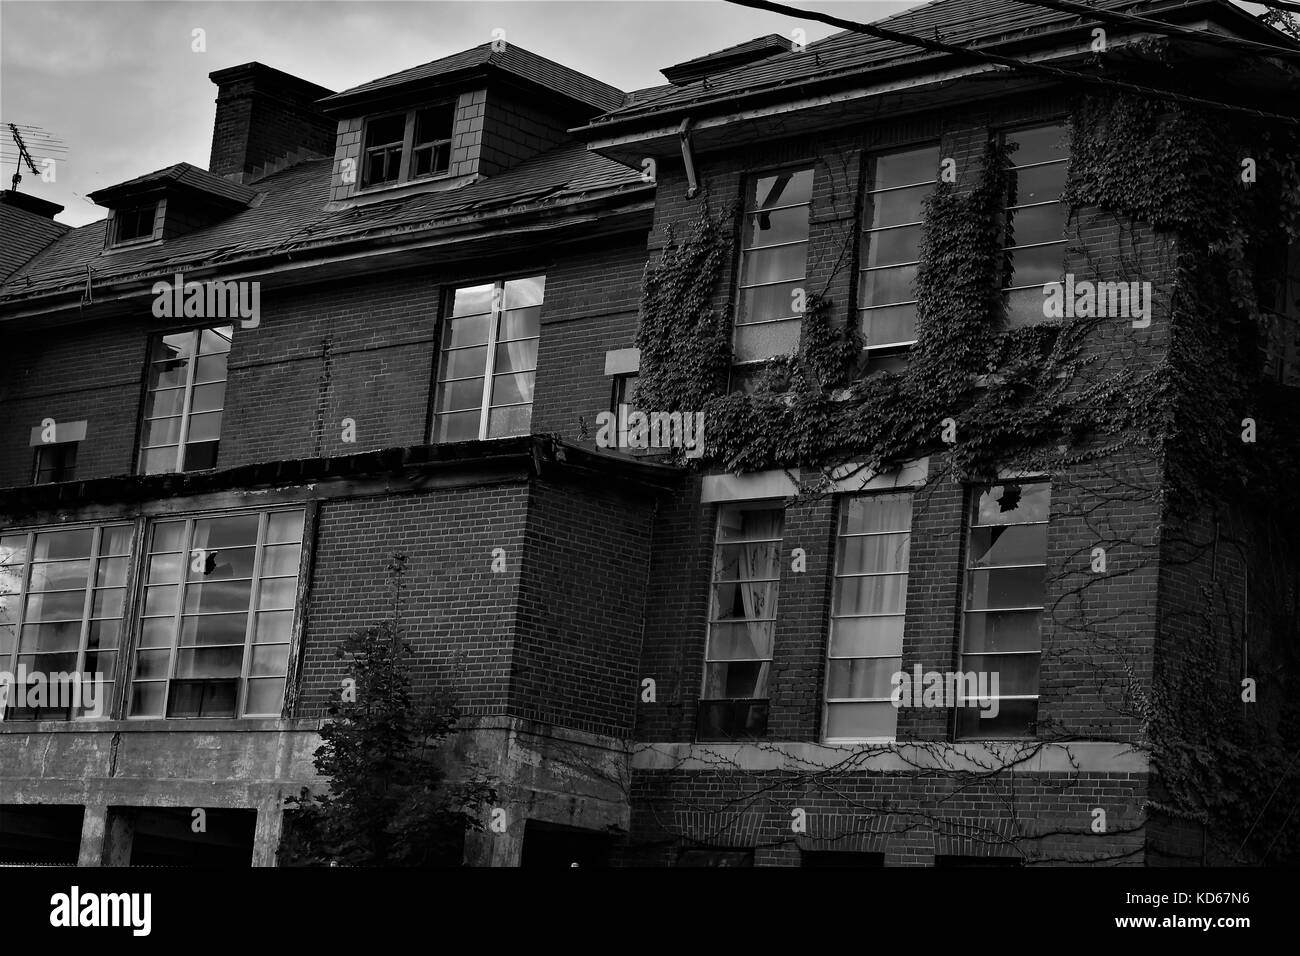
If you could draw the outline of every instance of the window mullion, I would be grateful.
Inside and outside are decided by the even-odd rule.
[[[181,425],[178,437],[176,468],[177,472],[183,472],[186,443],[188,438],[189,420],[194,384],[197,374],[197,364],[201,343],[202,330],[193,332],[194,340],[193,350],[187,368],[186,387],[181,416]]]
[[[18,656],[22,641],[23,629],[25,625],[26,606],[30,588],[30,578],[32,570],[36,532],[30,532],[26,535],[25,544],[25,555],[22,575],[19,582],[18,599],[18,610],[15,624],[14,645],[10,655],[10,663],[9,672],[16,681]]]
[[[401,152],[399,160],[398,184],[409,181],[413,157],[414,131],[418,111],[413,110],[407,113]]]
[[[239,685],[237,689],[236,716],[243,717],[247,704],[247,692],[253,644],[252,640],[257,622],[257,609],[259,605],[261,576],[270,514],[263,511],[259,516],[259,525],[252,572],[248,613]]]
[[[180,633],[183,625],[183,611],[187,587],[187,579],[191,558],[195,520],[188,517],[183,538],[184,548],[182,552],[180,574],[170,650],[161,716],[166,719],[169,709],[171,684],[174,679],[177,665]]]
[[[88,563],[88,576],[84,601],[75,672],[79,674],[84,672],[87,641],[93,607],[93,601],[101,546],[102,526],[97,525],[93,528],[91,547]]]
[[[495,371],[495,356],[501,319],[504,312],[504,280],[498,280],[494,285],[485,366],[484,385],[481,412],[479,436],[480,440],[486,440],[488,436],[493,378]]]

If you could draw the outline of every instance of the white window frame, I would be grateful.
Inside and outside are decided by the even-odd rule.
[[[1063,231],[1061,239],[1035,243],[1007,245],[1005,228],[1008,222],[1004,219],[1002,255],[1022,250],[1039,249],[1055,246],[1061,247],[1061,274],[1065,273],[1067,240]],[[999,131],[1000,142],[1004,144],[1009,140],[1014,141],[1016,135],[1056,127],[1061,129],[1062,137],[1066,134],[1065,117]],[[1021,170],[1043,168],[1054,165],[1066,166],[1067,174],[1071,157],[1067,148],[1064,158],[1033,163],[1017,164],[1012,160],[1007,166],[1008,174],[1018,178]],[[1038,208],[1061,204],[1062,200],[1059,195],[1055,200],[1033,203],[1003,204],[1004,217],[1019,210]],[[1004,301],[1008,301],[1011,294],[1028,290],[1042,290],[1044,284],[1015,285],[1014,265],[1010,285],[1001,287],[1000,293]],[[1049,320],[1040,316],[1032,325],[1040,324]]]
[[[450,349],[445,348],[439,343],[435,362],[434,407],[431,419],[431,441],[437,442],[438,416],[450,413],[437,411],[437,402],[446,384],[478,378],[477,375],[454,379],[438,380],[437,373],[445,352],[485,347],[486,353],[477,440],[499,440],[522,436],[516,435],[504,435],[491,439],[489,434],[492,409],[531,407],[535,404],[537,367],[540,362],[540,342],[542,326],[539,314],[538,335],[519,339],[508,339],[506,343],[537,341],[538,348],[533,367],[534,398],[530,401],[493,405],[492,398],[496,368],[496,353],[499,340],[499,327],[502,315],[509,310],[505,308],[505,286],[512,281],[537,278],[542,280],[542,301],[531,307],[543,309],[545,305],[545,273],[504,277],[490,282],[469,283],[456,286],[449,290],[443,322],[449,323],[463,317],[454,316],[455,295],[458,290],[491,284],[493,288],[489,316],[488,339],[484,346],[462,346]],[[461,413],[472,409],[457,409]]]
[[[1029,651],[1009,651],[995,652],[967,650],[968,621],[972,613],[1035,611],[1045,614],[1047,585],[1046,574],[1051,541],[1045,537],[1044,558],[1041,563],[1010,565],[993,565],[976,568],[971,565],[972,556],[971,539],[975,528],[991,526],[974,524],[979,498],[987,491],[997,487],[1043,485],[1048,489],[1047,517],[1041,521],[1019,522],[997,526],[1010,527],[1046,526],[1050,535],[1051,501],[1051,480],[1045,477],[1001,479],[992,483],[971,486],[964,519],[965,531],[965,557],[962,570],[961,641],[958,657],[958,670],[967,673],[966,656],[990,657],[995,656],[1029,656]],[[1043,605],[1008,608],[967,607],[972,571],[981,570],[1027,568],[1044,567],[1044,601]],[[1036,739],[1033,735],[969,735],[960,733],[960,707],[953,707],[953,735],[955,740]],[[997,701],[1018,700],[1041,701],[1041,693],[1030,695],[998,695]],[[1043,627],[1044,622],[1040,618],[1037,653],[1041,672]]]
[[[834,612],[836,593],[841,577],[893,576],[904,578],[902,604],[898,612],[886,614],[838,615],[842,618],[884,617],[903,617],[906,628],[907,588],[910,577],[911,542],[914,516],[914,494],[909,488],[868,492],[844,496],[837,510],[834,546],[836,550],[830,600],[829,628],[826,646],[826,675],[823,691],[822,714],[823,742],[830,744],[849,743],[888,743],[897,739],[897,707],[894,721],[895,733],[887,736],[865,737],[832,737],[827,735],[831,705],[838,703],[892,703],[892,697],[874,698],[830,698],[830,660],[880,660],[898,658],[902,667],[902,639],[898,655],[874,655],[866,657],[833,657],[831,636],[837,616]],[[904,571],[843,573],[838,556],[841,538],[874,537],[900,534],[908,535],[908,566]],[[858,532],[845,534],[840,530],[843,510],[849,500],[860,498],[867,500],[903,495],[907,499],[908,525],[904,531]]]
[[[811,245],[813,196],[816,185],[816,166],[812,162],[777,167],[746,175],[744,179],[744,195],[740,220],[740,233],[737,247],[735,289],[735,314],[732,326],[732,341],[734,349],[740,329],[782,323],[802,323],[802,315],[791,309],[788,315],[741,323],[742,302],[745,291],[807,280],[808,255]],[[764,246],[745,246],[750,217],[762,213],[772,213],[797,208],[807,209],[807,234],[804,239]],[[749,284],[744,283],[745,267],[748,254],[752,252],[792,247],[798,245],[805,247],[801,277]],[[807,202],[789,203],[768,207],[759,207],[758,184],[763,179],[787,174],[796,175],[806,172],[812,177]],[[765,363],[768,359],[750,359],[734,363],[733,368],[741,374]]]
[[[129,671],[123,673],[126,685],[124,705],[126,720],[153,720],[274,719],[280,716],[289,697],[295,642],[302,610],[297,599],[306,571],[307,541],[310,530],[310,512],[305,504],[287,504],[270,508],[215,511],[181,515],[157,515],[148,520],[141,550],[136,611],[131,622],[132,638]],[[234,715],[211,717],[168,717],[168,707],[178,659],[187,586],[187,568],[194,556],[193,539],[195,523],[202,520],[239,517],[256,514],[259,518],[241,665]],[[138,652],[163,650],[163,646],[142,648],[139,640],[144,627],[150,556],[158,552],[153,552],[153,534],[157,524],[184,522],[181,570],[171,628],[167,674],[165,678],[136,681]],[[294,608],[259,609],[259,604],[265,548],[291,542],[267,543],[266,538],[271,514],[296,512],[303,514],[302,532],[298,541],[299,553],[297,572],[294,576]],[[275,714],[245,714],[253,648],[287,643],[288,651],[279,711]],[[255,643],[258,614],[291,610],[288,642]],[[136,715],[131,713],[136,683],[162,683],[164,688],[160,714]],[[190,648],[234,645],[194,645]],[[166,619],[163,615],[148,619]]]
[[[904,228],[923,227],[925,222],[923,201],[920,218],[913,222],[897,223],[881,227],[871,226],[874,219],[874,196],[930,184],[938,185],[942,146],[936,142],[873,153],[868,157],[869,167],[867,186],[863,191],[862,225],[859,231],[859,259],[856,316],[858,327],[864,338],[864,350],[869,361],[875,354],[883,357],[906,353],[916,342],[915,338],[902,342],[892,342],[873,346],[866,338],[866,321],[868,314],[874,311],[908,305],[913,307],[913,325],[915,330],[916,297],[897,302],[864,305],[864,278],[867,273],[920,265],[920,249],[918,245],[918,260],[893,263],[882,266],[866,266],[872,242],[877,234]],[[883,158],[931,149],[935,152],[936,164],[933,179],[882,187],[876,185],[878,178],[878,161]]]
[[[141,412],[140,438],[137,449],[138,460],[136,472],[140,475],[176,473],[191,473],[210,470],[216,466],[185,472],[184,463],[192,416],[196,414],[222,413],[222,428],[225,424],[226,395],[229,387],[229,356],[233,350],[234,325],[206,325],[196,328],[180,329],[151,336],[145,372],[145,397]],[[147,451],[157,448],[165,448],[169,445],[145,446],[149,422],[177,416],[148,416],[148,405],[150,393],[171,389],[155,389],[151,387],[152,367],[160,362],[154,358],[156,348],[168,335],[188,334],[194,337],[195,345],[187,361],[180,425],[176,448],[175,468],[173,472],[145,472]],[[197,364],[199,355],[204,331],[212,331],[228,339],[233,346],[224,353],[228,358],[225,376],[220,382],[227,387],[221,408],[192,412]],[[213,381],[196,384],[211,385],[218,383]],[[219,436],[216,442],[219,447],[221,440]],[[222,353],[207,353],[213,355]]]
[[[71,719],[85,721],[111,717],[115,689],[127,664],[130,624],[128,616],[133,589],[135,532],[136,524],[131,521],[102,521],[97,522],[82,522],[65,526],[49,526],[0,530],[0,537],[25,536],[25,558],[18,592],[4,597],[17,599],[17,614],[12,625],[14,629],[14,645],[7,657],[0,657],[0,671],[5,671],[16,680],[24,626],[52,622],[27,620],[27,601],[30,594],[69,593],[78,589],[32,592],[31,587],[34,545],[37,535],[67,531],[93,530],[88,562],[87,581],[81,616],[76,665],[71,673],[84,674],[90,625],[95,620],[116,620],[119,624],[113,680],[100,685],[104,712],[97,718],[78,714],[74,706]],[[125,558],[126,574],[123,584],[99,588],[96,583],[100,562],[106,559],[100,552],[104,529],[125,528],[130,530],[128,549],[125,555],[108,555],[108,560]],[[123,589],[122,612],[115,618],[92,618],[95,591],[117,589]],[[63,718],[41,717],[42,720]],[[8,707],[14,706],[12,696]]]

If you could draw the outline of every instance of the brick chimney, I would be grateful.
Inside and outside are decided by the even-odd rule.
[[[255,61],[210,73],[209,77],[218,87],[217,104],[209,169],[211,173],[241,183],[251,178],[255,170],[267,168],[293,154],[328,156],[334,153],[337,124],[316,108],[315,102],[334,92]]]

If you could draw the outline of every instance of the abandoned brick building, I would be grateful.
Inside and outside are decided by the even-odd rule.
[[[935,196],[978,198],[1000,168],[1001,278],[976,295],[999,303],[1004,330],[1046,328],[1045,283],[1132,281],[1131,314],[1095,324],[1081,341],[1075,399],[1109,375],[1155,374],[1192,332],[1173,318],[1182,234],[1117,208],[1070,199],[1082,96],[1099,91],[1050,75],[847,31],[806,46],[775,34],[663,69],[667,85],[629,94],[516,46],[480,46],[337,93],[255,62],[220,70],[209,169],[182,163],[95,191],[106,220],[71,230],[52,221],[59,206],[6,191],[0,313],[0,671],[83,674],[98,700],[33,700],[14,682],[0,729],[0,861],[97,864],[192,862],[276,865],[285,798],[312,784],[320,724],[348,674],[334,648],[387,610],[385,564],[394,551],[407,555],[405,623],[420,686],[451,689],[463,720],[448,759],[495,778],[505,826],[466,836],[467,864],[751,865],[1196,864],[1219,858],[1214,819],[1173,812],[1148,741],[1155,685],[1199,666],[1191,648],[1210,648],[1219,666],[1192,697],[1266,724],[1295,710],[1273,645],[1294,640],[1295,558],[1252,546],[1248,514],[1172,511],[1170,463],[1160,447],[1084,436],[1103,452],[1042,462],[1017,452],[981,479],[952,464],[973,422],[955,407],[915,456],[877,468],[712,453],[729,418],[703,418],[703,459],[635,445],[628,424],[652,373],[645,277],[712,215],[727,223],[709,296],[731,349],[719,396],[762,396],[772,356],[801,352],[813,294],[829,327],[861,331],[855,382],[906,374],[938,312],[921,286],[979,256],[931,256]],[[1222,0],[1101,2],[1113,20],[1008,0],[938,0],[880,22],[895,31],[1089,75],[1138,76],[1157,45],[1172,77],[1236,68],[1241,101],[1300,87],[1298,43]],[[1295,356],[1283,324],[1258,361],[1277,388],[1290,388]],[[989,675],[975,696],[930,695],[929,673]],[[183,285],[219,281],[235,290],[224,312]],[[1287,784],[1262,818],[1267,838],[1297,791]],[[1295,318],[1297,293],[1282,282],[1269,314]],[[1216,45],[1232,39],[1281,51],[1257,56]],[[1265,591],[1291,610],[1262,620]],[[1245,678],[1258,679],[1256,702],[1237,696]],[[974,391],[1000,388],[994,367]],[[828,408],[854,388],[826,389]]]

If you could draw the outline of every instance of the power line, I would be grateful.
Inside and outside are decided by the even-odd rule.
[[[1280,121],[1292,125],[1300,125],[1300,117],[1270,112],[1110,78],[1105,78],[1070,69],[1023,61],[1009,57],[914,35],[766,0],[725,0],[736,5],[795,17],[815,20],[850,31],[976,62],[997,65],[1007,69],[1038,74],[1087,85],[1123,90],[1170,101],[1190,104],[1220,111]]]
[[[1022,4],[1076,14],[1097,21],[1126,26],[1140,26],[1149,31],[1167,36],[1183,38],[1210,46],[1287,58],[1300,59],[1300,49],[1277,46],[1272,44],[1216,34],[1167,23],[1147,17],[1094,7],[1074,0],[1014,0]]]

